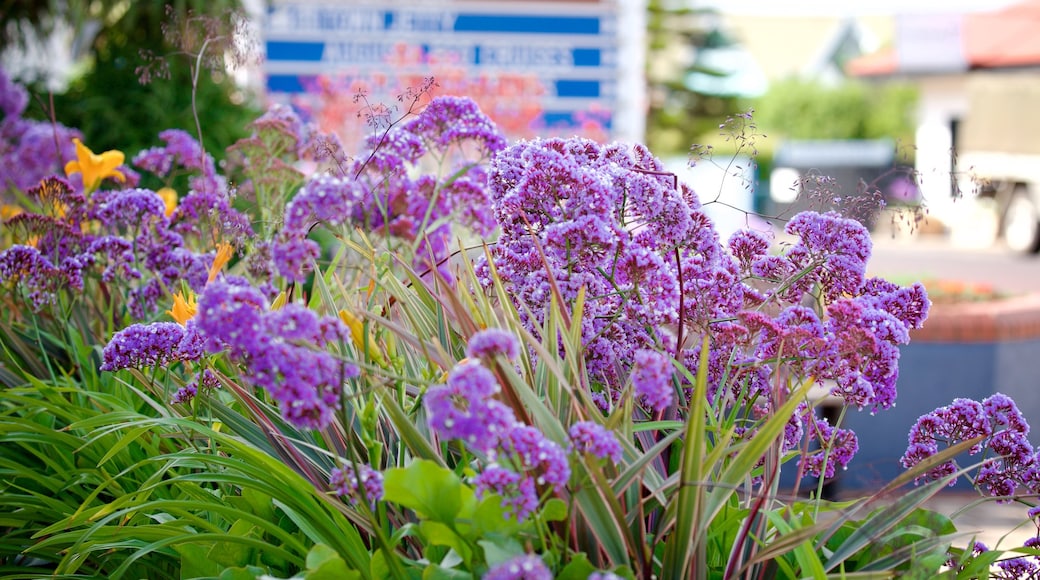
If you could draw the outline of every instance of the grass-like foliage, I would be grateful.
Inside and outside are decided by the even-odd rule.
[[[644,146],[553,138],[509,143],[471,101],[460,97],[428,98],[431,82],[404,96],[401,116],[380,123],[356,159],[285,107],[274,107],[248,127],[252,134],[231,148],[223,168],[186,131],[156,129],[163,144],[127,158],[117,150],[95,155],[66,128],[49,127],[58,149],[33,157],[33,182],[6,185],[0,266],[0,383],[0,573],[10,578],[853,578],[946,573],[963,578],[1036,571],[1034,546],[988,551],[959,535],[950,518],[922,507],[928,499],[960,476],[1002,502],[1035,494],[1040,471],[1021,415],[1007,397],[953,402],[912,426],[903,475],[868,497],[838,502],[821,498],[824,483],[856,460],[857,436],[840,424],[846,412],[883,412],[896,401],[899,347],[926,319],[929,302],[923,288],[864,277],[871,241],[863,225],[834,213],[799,213],[786,226],[795,243],[776,249],[762,233],[742,232],[721,241],[693,189],[678,182]],[[19,117],[19,88],[5,81],[4,152],[25,151],[30,132],[48,129]],[[137,171],[190,187],[184,192],[136,188]],[[817,411],[823,399],[843,405],[834,425]],[[961,465],[967,455],[985,452],[981,463]]]

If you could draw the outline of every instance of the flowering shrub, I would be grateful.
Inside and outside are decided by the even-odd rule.
[[[366,152],[354,159],[287,108],[274,108],[250,126],[254,134],[232,147],[225,176],[193,137],[174,129],[158,134],[163,144],[132,156],[132,165],[163,180],[188,173],[187,193],[138,189],[121,153],[94,154],[70,136],[79,156],[51,164],[81,178],[44,177],[10,201],[26,204],[5,221],[0,280],[6,305],[4,379],[11,389],[5,465],[26,465],[5,489],[19,494],[58,466],[77,474],[68,509],[59,501],[3,510],[32,533],[11,534],[18,565],[34,574],[120,576],[572,578],[775,577],[951,569],[967,578],[993,568],[1005,576],[1036,569],[1032,544],[1008,559],[998,551],[954,548],[951,520],[920,507],[922,502],[969,469],[955,463],[960,452],[988,453],[972,477],[977,487],[1003,501],[1037,492],[1037,457],[1025,437],[1028,427],[1011,400],[999,395],[979,403],[960,399],[922,418],[911,430],[906,475],[854,505],[821,500],[820,485],[856,460],[857,435],[841,425],[844,412],[882,412],[896,403],[899,349],[927,317],[929,301],[921,284],[904,287],[865,275],[872,242],[861,224],[834,213],[800,213],[786,224],[794,243],[774,250],[764,235],[745,231],[721,241],[692,188],[679,183],[644,146],[553,138],[508,143],[471,100],[441,96],[368,140]],[[785,500],[780,475],[785,468],[818,481],[809,498]],[[819,416],[814,390],[821,387],[844,404],[837,421]],[[51,448],[69,450],[67,466],[39,447],[39,432],[55,433]],[[52,341],[64,341],[69,358],[50,354]],[[915,478],[921,485],[893,499],[892,493]],[[33,409],[54,409],[45,425]]]

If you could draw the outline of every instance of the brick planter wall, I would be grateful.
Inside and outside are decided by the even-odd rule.
[[[981,399],[998,392],[1011,396],[1034,427],[1031,435],[1034,445],[1040,444],[1040,293],[990,302],[933,306],[924,328],[911,332],[911,343],[901,348],[900,373],[896,406],[871,416],[868,410],[846,412],[846,422],[859,436],[860,451],[847,470],[840,475],[842,489],[875,489],[901,472],[898,460],[906,448],[908,431],[917,418],[959,397]]]

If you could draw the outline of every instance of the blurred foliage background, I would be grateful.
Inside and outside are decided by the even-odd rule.
[[[159,144],[158,131],[174,127],[195,134],[195,123],[191,107],[193,58],[184,51],[201,31],[177,30],[176,25],[192,18],[226,23],[230,11],[242,9],[238,0],[180,0],[172,3],[159,0],[95,0],[87,2],[7,2],[0,14],[0,37],[5,47],[23,45],[28,38],[46,36],[60,21],[69,24],[82,44],[84,66],[78,65],[66,91],[53,95],[54,117],[60,123],[80,129],[93,150],[119,149],[131,155],[142,149]],[[246,134],[245,124],[258,114],[256,98],[237,85],[224,68],[207,62],[198,76],[197,107],[207,149],[219,159],[226,147]],[[51,118],[46,88],[39,79],[29,85],[34,96],[25,116],[41,119]],[[169,76],[143,83],[140,67],[147,63],[147,54],[165,60]]]
[[[754,131],[769,138],[756,140],[757,156],[766,164],[773,148],[783,139],[868,139],[884,137],[896,140],[905,151],[912,151],[916,94],[909,85],[872,86],[855,80],[826,84],[809,79],[792,78],[772,82],[766,94],[753,98],[696,92],[687,80],[691,73],[724,74],[699,65],[696,52],[732,43],[708,12],[694,7],[694,3],[678,0],[647,0],[647,81],[648,99],[646,144],[659,156],[686,154],[692,144],[711,145],[717,155],[733,154],[740,142],[719,127],[732,117],[753,109]],[[71,24],[85,57],[65,91],[53,96],[55,120],[83,130],[87,143],[96,150],[115,148],[131,153],[157,144],[157,133],[169,127],[196,133],[191,107],[193,59],[185,53],[185,45],[194,41],[193,34],[171,32],[170,23],[192,17],[219,19],[242,7],[240,0],[94,0],[90,2],[5,2],[0,10],[0,39],[6,47],[23,43],[30,35],[46,35],[58,21]],[[219,159],[225,147],[244,135],[245,124],[258,114],[259,98],[236,84],[223,66],[206,66],[199,76],[198,109],[207,149]],[[140,69],[148,53],[165,58],[170,76],[142,83]],[[36,96],[26,114],[39,119],[50,118],[47,91],[41,81],[30,86]]]

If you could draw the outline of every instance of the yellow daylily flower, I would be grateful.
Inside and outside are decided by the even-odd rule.
[[[105,178],[114,177],[119,181],[126,182],[125,174],[115,169],[124,163],[125,156],[122,152],[115,150],[106,151],[100,154],[95,154],[77,138],[73,138],[76,148],[77,160],[69,161],[65,166],[65,173],[69,178],[75,173],[82,173],[84,187],[87,192],[94,192]]]
[[[164,202],[165,206],[165,214],[167,218],[171,217],[178,205],[178,194],[173,188],[167,187],[163,187],[156,192]]]
[[[189,291],[187,298],[180,292],[173,294],[173,307],[166,312],[177,322],[183,326],[192,318],[197,314],[197,304],[195,295]]]
[[[387,364],[385,359],[380,351],[375,347],[375,343],[371,336],[365,335],[363,322],[349,311],[345,309],[339,311],[339,317],[350,329],[353,341],[357,348],[364,351],[368,358],[380,366],[386,368]]]
[[[207,283],[211,282],[215,280],[220,271],[230,260],[233,255],[233,248],[231,244],[226,242],[223,242],[217,245],[217,252],[210,270]]]

